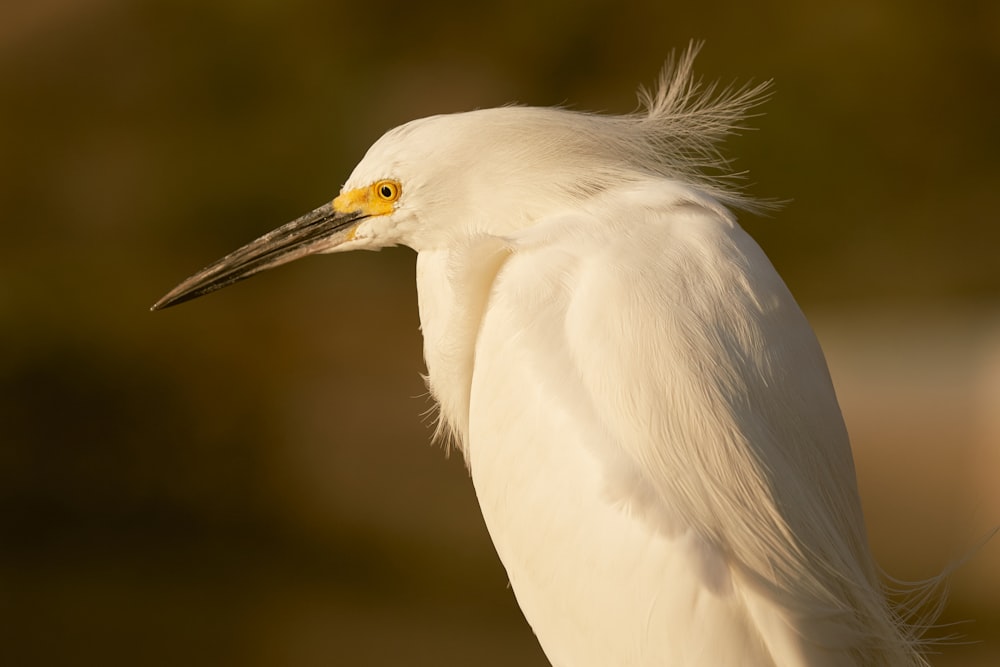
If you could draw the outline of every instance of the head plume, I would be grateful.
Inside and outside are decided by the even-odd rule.
[[[679,56],[673,53],[667,58],[654,91],[641,86],[638,92],[641,110],[623,118],[630,130],[633,154],[646,170],[668,177],[677,178],[694,184],[725,203],[740,208],[754,210],[767,209],[772,203],[752,199],[744,193],[739,182],[744,174],[731,170],[731,161],[720,152],[719,145],[728,136],[750,128],[744,124],[752,108],[764,102],[770,95],[771,81],[721,87],[715,82],[706,84],[693,74],[693,63],[702,46],[701,42],[692,42]]]

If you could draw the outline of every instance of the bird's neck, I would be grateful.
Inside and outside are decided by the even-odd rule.
[[[509,255],[508,243],[499,237],[480,235],[446,249],[426,250],[418,253],[416,275],[420,317],[429,392],[438,404],[438,435],[449,436],[468,461],[467,441],[470,392],[474,367],[476,339],[494,278]]]

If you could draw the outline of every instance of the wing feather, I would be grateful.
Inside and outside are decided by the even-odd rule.
[[[713,553],[719,554],[741,587],[745,610],[777,664],[920,664],[883,597],[866,540],[848,438],[822,352],[802,312],[758,246],[719,207],[689,199],[662,206],[638,205],[558,218],[540,224],[513,240],[512,266],[528,254],[535,266],[560,266],[560,292],[565,295],[562,328],[565,350],[556,355],[565,364],[560,391],[577,394],[570,403],[587,406],[602,437],[587,439],[604,468],[608,498],[644,519],[650,528],[673,540],[689,530]],[[642,235],[628,232],[641,224]]]

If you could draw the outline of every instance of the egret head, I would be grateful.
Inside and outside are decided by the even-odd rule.
[[[505,107],[420,119],[391,130],[377,141],[357,166],[332,206],[343,213],[361,212],[348,240],[326,251],[372,249],[401,244],[420,251],[449,246],[458,237],[475,233],[501,235],[520,229],[541,218],[575,206],[588,197],[615,184],[639,177],[642,172],[623,140],[620,118],[576,113],[560,109]]]
[[[616,185],[646,178],[669,179],[687,184],[727,205],[747,206],[750,202],[709,174],[727,166],[715,147],[718,141],[737,127],[749,108],[762,100],[768,84],[716,92],[690,77],[694,49],[676,63],[668,62],[656,94],[640,92],[645,111],[622,116],[588,114],[556,108],[506,107],[419,119],[389,131],[370,148],[334,200],[233,252],[177,286],[152,308],[160,309],[206,294],[265,270],[310,254],[406,245],[419,252],[447,247],[464,236],[481,233],[501,236],[523,228],[544,217],[579,207],[582,201]]]

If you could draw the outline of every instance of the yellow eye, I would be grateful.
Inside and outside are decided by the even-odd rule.
[[[374,192],[378,199],[387,202],[393,202],[397,200],[401,193],[401,186],[397,181],[391,180],[384,180],[376,183],[372,186]]]

